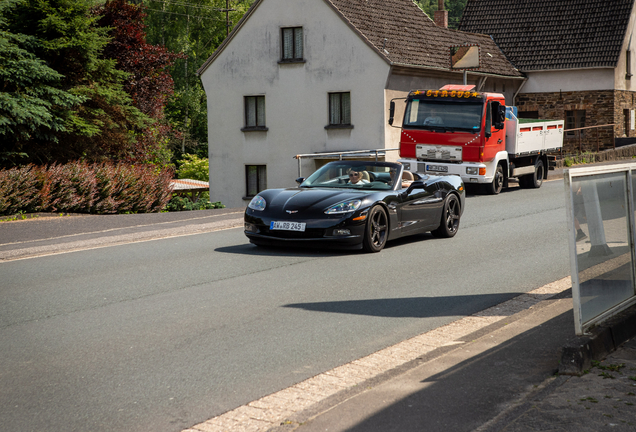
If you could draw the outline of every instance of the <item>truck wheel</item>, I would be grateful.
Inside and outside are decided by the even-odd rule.
[[[544,176],[544,164],[541,159],[537,159],[535,166],[535,170],[534,174],[528,176],[527,187],[534,188],[539,188],[542,184]]]
[[[488,194],[495,195],[500,193],[503,187],[504,179],[503,165],[498,164],[492,183],[488,184],[486,189]]]
[[[457,232],[459,227],[461,211],[458,198],[453,194],[449,194],[444,204],[442,215],[439,227],[431,232],[433,236],[441,238],[449,238],[454,236]]]
[[[363,241],[363,249],[368,252],[378,252],[382,250],[386,243],[388,234],[388,219],[385,211],[381,206],[376,205],[369,211]]]

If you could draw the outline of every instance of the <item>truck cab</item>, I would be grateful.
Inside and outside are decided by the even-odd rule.
[[[547,160],[544,146],[538,142],[532,144],[535,148],[523,155],[512,154],[507,146],[507,127],[505,97],[498,93],[475,92],[473,86],[447,85],[438,90],[415,90],[408,93],[400,140],[400,161],[407,169],[424,174],[442,173],[459,175],[465,183],[478,183],[487,185],[491,193],[499,193],[510,177],[535,174],[534,167],[540,162],[547,168]],[[395,105],[392,100],[389,123],[392,124]],[[544,169],[540,174],[543,178],[546,174]],[[515,128],[520,122],[513,122]],[[528,184],[527,177],[523,183]]]

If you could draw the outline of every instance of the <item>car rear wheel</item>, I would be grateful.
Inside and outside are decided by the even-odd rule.
[[[368,252],[380,252],[386,244],[388,232],[388,220],[386,212],[381,206],[374,206],[368,213],[363,242],[363,249]]]
[[[435,237],[444,238],[449,238],[455,236],[459,227],[461,211],[458,198],[453,194],[449,194],[444,204],[440,225],[437,229],[431,232]]]

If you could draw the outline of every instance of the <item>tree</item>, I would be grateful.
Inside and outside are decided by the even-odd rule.
[[[185,57],[177,60],[171,72],[175,83],[175,95],[167,102],[166,115],[183,133],[181,142],[175,142],[174,150],[183,153],[194,153],[207,158],[207,103],[205,93],[200,81],[195,72],[217,48],[225,38],[233,26],[242,17],[254,0],[181,0],[174,2],[163,0],[142,0],[148,9],[148,39],[151,43],[164,45],[172,51],[183,53]]]
[[[11,2],[10,6],[2,8],[2,30],[12,35],[14,59],[29,59],[34,67],[38,65],[43,66],[40,84],[48,85],[49,95],[56,94],[58,99],[50,100],[52,118],[49,123],[43,122],[36,117],[22,118],[14,115],[15,130],[33,129],[33,122],[39,122],[40,129],[35,133],[15,135],[3,148],[4,153],[25,153],[29,156],[23,161],[39,164],[68,161],[81,158],[90,161],[131,158],[134,154],[135,137],[151,123],[150,118],[132,105],[132,100],[124,90],[123,85],[128,73],[115,69],[116,61],[102,57],[102,52],[108,42],[107,29],[95,25],[96,17],[90,15],[90,0],[24,0]],[[14,84],[14,88],[23,91],[28,86]],[[9,59],[12,69],[18,65]],[[16,46],[23,51],[16,51]],[[4,100],[9,98],[5,93]]]
[[[131,96],[135,107],[157,121],[149,127],[138,137],[135,149],[138,158],[143,157],[147,159],[164,159],[169,156],[168,145],[170,141],[176,139],[179,134],[175,134],[171,125],[166,121],[164,110],[168,98],[173,94],[174,82],[169,71],[175,60],[187,56],[171,52],[164,47],[147,43],[144,5],[129,4],[127,0],[112,0],[94,8],[93,12],[99,17],[98,25],[109,29],[108,33],[111,39],[103,51],[103,56],[117,61],[117,68],[129,74],[124,85],[125,91]]]
[[[14,34],[7,30],[8,24],[5,16],[16,4],[18,0],[6,0],[0,4],[0,78],[1,86],[0,97],[0,140],[2,144],[0,148],[0,165],[9,166],[16,164],[19,158],[27,158],[28,154],[24,152],[24,144],[33,138],[45,142],[57,142],[57,133],[66,131],[67,122],[78,120],[70,118],[72,108],[85,101],[83,97],[72,94],[58,87],[63,76],[48,66],[40,59],[23,47],[33,47],[37,45],[36,38],[22,34]]]

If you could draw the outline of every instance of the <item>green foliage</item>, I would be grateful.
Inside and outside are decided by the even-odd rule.
[[[587,151],[580,154],[572,155],[568,155],[564,157],[564,167],[570,167],[573,165],[581,164],[596,163],[596,154],[589,151]]]
[[[116,60],[106,59],[101,55],[108,41],[107,29],[96,25],[96,17],[90,13],[91,0],[5,0],[0,9],[0,41],[11,56],[1,56],[0,66],[7,66],[6,74],[11,76],[9,83],[2,88],[2,102],[0,113],[5,128],[0,133],[3,139],[2,151],[5,161],[14,162],[7,155],[27,154],[26,162],[47,163],[68,161],[82,158],[89,161],[130,158],[136,135],[151,123],[150,119],[133,106],[131,98],[122,87],[128,74],[116,69]]]
[[[67,164],[58,164],[42,167],[32,165],[0,171],[0,214],[18,214],[22,212],[67,212],[104,214],[115,213],[136,213],[157,212],[163,209],[173,195],[170,184],[173,174],[170,169],[158,169],[150,165],[109,164],[90,164],[83,162],[74,162]]]
[[[226,207],[220,202],[209,202],[209,195],[205,198],[200,199],[194,202],[187,197],[183,197],[175,195],[172,198],[165,208],[166,211],[185,211],[200,210],[220,208]]]
[[[57,133],[66,131],[68,122],[73,121],[70,109],[85,101],[84,97],[73,94],[59,87],[63,75],[48,66],[44,61],[28,50],[36,48],[39,44],[37,38],[23,34],[14,34],[7,30],[8,26],[7,16],[16,5],[19,0],[7,0],[0,3],[0,80],[3,84],[0,88],[0,138],[2,145],[0,152],[0,163],[7,164],[15,163],[16,159],[28,157],[27,153],[19,151],[20,144],[32,138],[44,141],[58,142]]]
[[[166,46],[168,50],[185,54],[186,58],[177,60],[171,71],[175,84],[175,93],[166,106],[166,115],[170,122],[183,133],[181,138],[172,141],[171,148],[175,153],[193,153],[207,158],[208,135],[207,126],[207,104],[204,90],[199,79],[195,74],[196,70],[206,61],[226,37],[227,33],[238,21],[255,0],[230,0],[227,16],[225,11],[227,7],[225,0],[189,0],[185,2],[168,2],[161,0],[142,0],[147,7],[147,38],[150,43]],[[226,26],[226,18],[229,22],[229,27]]]
[[[206,158],[199,158],[198,156],[189,154],[184,154],[185,159],[178,161],[180,167],[176,170],[179,179],[190,179],[209,182],[209,160]]]
[[[467,0],[444,0],[444,7],[448,12],[448,26],[452,29],[457,29],[459,25]],[[434,12],[438,10],[438,0],[415,0],[415,2],[432,20],[434,17]]]

